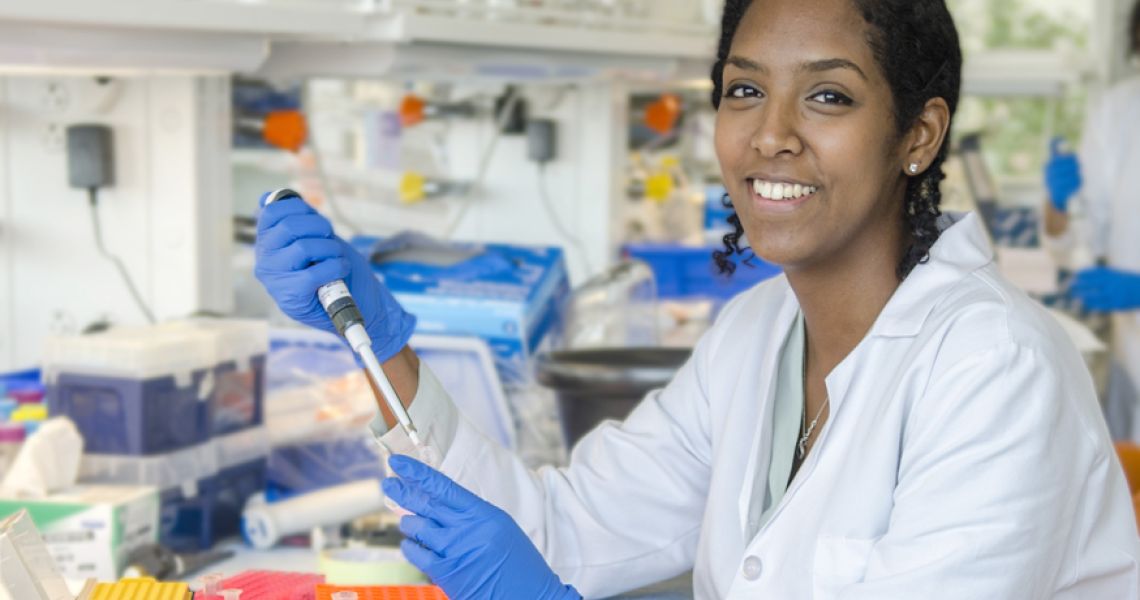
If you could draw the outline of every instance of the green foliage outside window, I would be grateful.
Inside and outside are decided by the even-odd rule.
[[[1070,86],[1063,98],[1001,97],[964,97],[956,124],[958,134],[982,130],[986,133],[983,143],[988,164],[999,179],[1031,180],[1040,177],[1041,168],[1047,158],[1048,142],[1044,135],[1051,131],[1068,139],[1076,147],[1083,126],[1087,93],[1085,86]],[[1087,53],[1091,20],[1091,0],[947,0],[957,20],[967,61],[972,55],[989,50],[1050,50],[1073,54]]]

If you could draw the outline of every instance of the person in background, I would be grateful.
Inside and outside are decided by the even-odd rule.
[[[555,600],[611,596],[692,571],[695,597],[708,600],[1139,599],[1140,541],[1130,496],[1081,355],[1054,319],[1000,275],[979,216],[941,213],[941,181],[961,85],[962,57],[956,26],[943,0],[728,0],[713,75],[717,159],[736,214],[718,261],[753,252],[785,272],[735,297],[667,386],[648,395],[624,422],[603,423],[577,443],[567,467],[528,470],[518,457],[479,434],[408,345],[408,318],[362,258],[332,233],[329,223],[296,197],[270,204],[259,217],[256,274],[287,315],[329,329],[315,296],[319,286],[343,277],[364,314],[377,356],[422,433],[436,441],[442,460],[436,469],[402,455],[388,461],[397,476],[382,483],[387,497],[414,513],[401,520],[404,555],[454,600]],[[372,425],[390,449],[406,438],[387,414]]]
[[[1140,441],[1140,337],[1140,77],[1132,77],[1117,84],[1089,111],[1078,156],[1067,150],[1062,140],[1054,140],[1045,172],[1048,200],[1045,206],[1045,228],[1047,243],[1063,264],[1076,267],[1088,266],[1077,273],[1071,287],[1071,293],[1087,310],[1112,314],[1114,366],[1111,372],[1106,410],[1110,429],[1115,438]],[[1129,53],[1134,62],[1140,58],[1140,4],[1139,0],[1131,12]],[[1084,223],[1074,226],[1070,211],[1079,202]]]

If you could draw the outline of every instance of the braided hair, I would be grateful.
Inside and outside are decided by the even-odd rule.
[[[956,112],[960,95],[962,57],[957,30],[944,0],[851,0],[870,27],[868,43],[891,88],[896,129],[900,135],[909,130],[921,115],[928,100],[941,97],[947,102],[951,116]],[[899,279],[904,280],[916,266],[929,261],[929,251],[941,234],[937,226],[941,201],[940,183],[946,177],[942,168],[951,144],[948,136],[933,162],[923,174],[908,179],[904,200],[900,209],[910,242],[896,270]],[[723,73],[735,34],[752,0],[726,0],[716,61],[712,69],[712,105],[718,109],[723,95]],[[739,216],[734,213],[728,220],[735,230],[723,237],[724,249],[714,252],[714,259],[722,273],[732,273],[736,266],[729,258],[734,254],[745,256],[745,263],[751,258],[750,249],[739,247],[744,231]],[[731,207],[731,199],[726,195],[723,201],[726,207]]]

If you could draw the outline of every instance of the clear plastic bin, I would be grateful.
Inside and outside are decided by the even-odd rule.
[[[206,441],[211,434],[214,372],[217,367],[216,337],[205,332],[189,330],[180,331],[151,327],[117,329],[94,335],[50,338],[45,344],[44,377],[48,387],[48,402],[53,415],[70,417],[84,437],[86,450],[94,453],[148,455],[183,449]]]

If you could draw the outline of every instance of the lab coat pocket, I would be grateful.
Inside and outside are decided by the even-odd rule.
[[[862,581],[864,577],[872,549],[878,538],[855,538],[823,535],[819,537],[816,544],[813,565],[813,600],[825,600],[837,597],[844,587]]]

